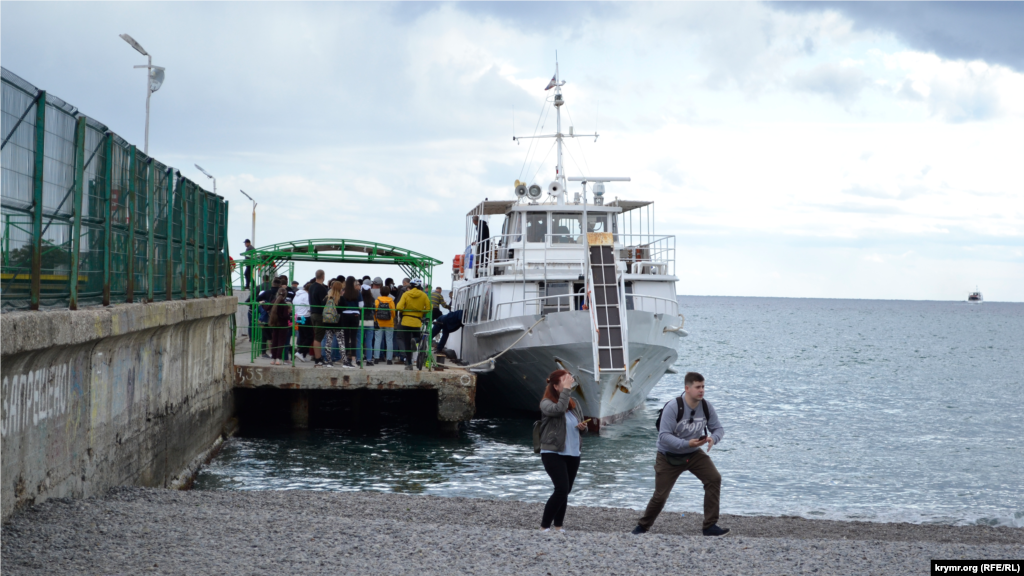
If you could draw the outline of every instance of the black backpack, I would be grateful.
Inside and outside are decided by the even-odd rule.
[[[380,301],[379,298],[376,302],[378,308],[375,312],[375,319],[382,321],[387,321],[392,319],[392,315],[390,303],[385,301]]]
[[[676,423],[677,425],[682,418],[684,401],[682,396],[675,398],[677,410]],[[706,400],[702,398],[701,404],[705,417],[705,427],[704,434],[708,435],[708,429],[707,424],[710,418],[710,412]],[[659,411],[656,423],[656,430],[660,430],[660,426],[663,410],[664,412],[664,407]]]

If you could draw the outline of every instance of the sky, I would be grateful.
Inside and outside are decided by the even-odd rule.
[[[632,177],[632,182],[609,184],[607,196],[655,201],[655,232],[676,236],[678,294],[696,295],[961,300],[977,286],[988,300],[1024,302],[1024,36],[1024,2],[802,3],[326,3],[39,3],[1,2],[0,7],[0,65],[68,102],[141,147],[145,112],[144,58],[117,36],[128,32],[167,70],[164,85],[151,99],[150,153],[208,189],[212,184],[193,164],[217,176],[217,192],[230,202],[229,239],[235,256],[250,233],[252,206],[238,190],[258,200],[256,245],[308,238],[348,238],[384,242],[428,254],[445,262],[434,275],[446,289],[452,257],[465,251],[465,214],[483,199],[512,199],[515,179],[547,185],[555,176],[553,155],[533,154],[511,137],[533,134],[558,54],[566,104],[562,122],[601,137],[571,141],[564,161],[569,176],[584,173]],[[399,275],[394,269],[339,269],[327,273]],[[312,267],[299,265],[298,276],[312,275]],[[553,131],[552,113],[542,130]]]

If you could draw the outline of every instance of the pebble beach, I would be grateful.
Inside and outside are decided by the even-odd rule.
[[[1024,528],[849,522],[783,517],[723,515],[719,523],[733,532],[722,539],[700,536],[701,514],[664,513],[649,534],[629,535],[640,513],[621,508],[569,507],[565,534],[537,530],[543,505],[522,502],[364,492],[264,491],[179,491],[131,488],[115,490],[100,498],[48,501],[23,511],[3,525],[0,567],[5,575],[80,574],[215,574],[238,575],[291,574],[652,574],[665,572],[691,574],[929,574],[931,559],[1024,558]]]

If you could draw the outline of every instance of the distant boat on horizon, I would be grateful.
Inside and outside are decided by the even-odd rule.
[[[982,293],[976,288],[976,290],[968,295],[967,301],[971,303],[983,303],[983,298]]]

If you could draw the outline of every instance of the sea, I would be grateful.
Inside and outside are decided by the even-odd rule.
[[[821,519],[1024,527],[1024,304],[947,302],[680,296],[689,336],[678,340],[678,374],[667,374],[650,393],[642,410],[624,423],[584,437],[580,470],[570,497],[570,505],[622,507],[643,510],[653,491],[657,411],[683,391],[683,373],[696,370],[706,377],[706,398],[714,405],[725,428],[725,438],[710,453],[723,478],[721,509],[724,514],[790,516]],[[220,454],[198,474],[195,490],[270,490],[375,491],[545,502],[553,487],[531,447],[531,419],[495,416],[470,421],[457,438],[445,438],[400,419],[382,418],[375,426],[360,429],[256,430],[230,439]],[[702,510],[703,489],[689,474],[680,477],[663,514],[684,514]]]

